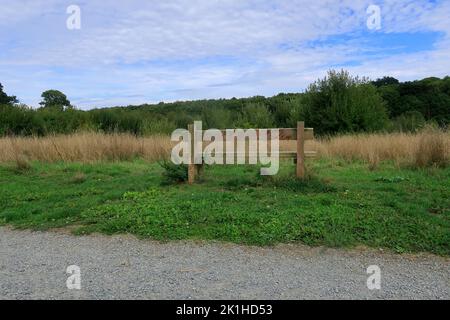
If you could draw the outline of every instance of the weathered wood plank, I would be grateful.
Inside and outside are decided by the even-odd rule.
[[[296,140],[297,138],[297,129],[293,128],[279,128],[279,140]],[[313,140],[314,138],[314,129],[312,128],[304,128],[304,140]],[[267,140],[271,140],[271,133],[270,129],[265,129],[269,131],[267,131]],[[226,130],[220,130],[222,133],[224,140],[226,139]],[[260,130],[262,129],[254,129],[256,130],[257,137],[259,140]]]
[[[297,152],[295,151],[281,151],[277,153],[270,153],[269,151],[269,156],[274,156],[278,154],[279,158],[282,159],[296,159],[297,157]],[[245,155],[246,159],[251,156],[255,156],[258,157],[257,153],[245,153],[234,152],[230,153],[222,152],[218,152],[217,151],[216,156],[225,156],[228,154],[232,154],[236,156],[241,155]],[[317,153],[316,151],[305,151],[305,157],[307,158],[311,158],[316,157]]]

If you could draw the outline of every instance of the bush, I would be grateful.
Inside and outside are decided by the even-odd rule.
[[[167,184],[182,183],[187,181],[188,179],[188,166],[186,165],[176,165],[170,161],[165,160],[163,161],[158,162],[160,166],[164,169],[163,174],[163,184]]]
[[[0,135],[43,135],[45,131],[45,127],[44,123],[35,112],[30,108],[24,105],[0,105]]]

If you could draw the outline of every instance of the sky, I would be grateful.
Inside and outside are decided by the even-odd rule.
[[[450,75],[450,0],[253,0],[131,0],[125,1],[95,0],[0,0],[0,81],[8,94],[17,96],[21,102],[33,106],[38,106],[42,91],[54,89],[64,92],[75,106],[82,109],[123,105],[217,98],[248,97],[257,95],[270,96],[283,92],[303,92],[312,81],[325,76],[328,69],[346,69],[352,74],[374,79],[388,75],[403,81]],[[72,5],[79,7],[79,16],[67,8]],[[68,22],[80,22],[79,28],[68,28]],[[379,17],[373,6],[380,9]]]

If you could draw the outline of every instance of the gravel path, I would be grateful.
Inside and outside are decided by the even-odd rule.
[[[222,299],[399,299],[450,299],[450,259],[428,255],[398,255],[372,250],[343,250],[316,248],[294,245],[284,245],[271,248],[250,247],[219,243],[187,242],[162,243],[138,240],[130,236],[105,236],[97,235],[78,237],[62,232],[42,232],[18,231],[0,227],[0,299]],[[70,265],[78,265],[81,269],[81,290],[68,290],[66,286],[66,268]],[[379,265],[382,274],[381,290],[369,290],[366,285],[367,277],[366,270],[369,265]]]

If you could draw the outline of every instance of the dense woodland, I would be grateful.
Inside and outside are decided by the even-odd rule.
[[[145,135],[171,132],[177,128],[184,128],[194,120],[202,120],[204,128],[294,127],[297,121],[304,120],[309,127],[314,127],[318,135],[354,132],[393,131],[416,131],[429,122],[442,127],[447,127],[450,120],[450,77],[432,78],[409,82],[401,82],[389,76],[375,81],[351,76],[345,71],[330,71],[326,77],[311,84],[303,93],[280,94],[269,98],[258,96],[249,98],[190,101],[97,109],[86,111],[78,110],[61,91],[53,90],[44,91],[39,108],[32,108],[23,104],[14,96],[6,95],[0,83],[0,135],[29,135],[68,134],[73,132],[90,130],[108,133],[115,132],[128,132],[138,135]]]

